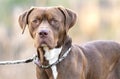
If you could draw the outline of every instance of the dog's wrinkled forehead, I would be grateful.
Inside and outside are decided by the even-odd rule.
[[[43,20],[44,19],[56,19],[60,21],[62,21],[64,17],[64,16],[61,11],[56,8],[50,7],[51,8],[47,7],[43,8],[45,7],[42,7],[38,8],[34,8],[34,9],[30,14],[28,18],[28,22],[31,20],[36,18],[39,19]]]

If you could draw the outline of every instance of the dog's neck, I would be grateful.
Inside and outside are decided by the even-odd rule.
[[[64,54],[71,46],[72,41],[70,37],[68,35],[67,37],[64,41],[64,44],[62,45],[58,48],[49,49],[47,46],[42,47],[44,48],[40,48],[36,49],[38,50],[38,56],[40,60],[40,63],[44,65],[48,65],[49,63],[45,61],[48,61],[52,59],[55,59],[55,61],[57,57],[60,58],[64,55]]]
[[[65,52],[69,52],[69,50],[71,47],[71,42],[72,44],[71,38],[68,37],[65,41],[64,43],[61,47],[57,48],[50,49],[46,46],[42,47],[44,48],[39,48],[38,51],[38,55],[40,62],[40,64],[45,65],[45,66],[50,65],[54,63],[64,56],[65,53],[66,57],[68,53]],[[53,74],[54,79],[58,78],[57,77],[58,72],[57,71],[57,67],[58,66],[55,65],[51,66],[51,67]]]

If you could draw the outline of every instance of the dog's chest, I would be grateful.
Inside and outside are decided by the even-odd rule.
[[[45,56],[44,54],[45,58],[49,61],[49,64],[51,64],[55,63],[58,59],[60,53],[62,49],[63,48],[58,48],[50,50],[45,49]],[[57,76],[58,74],[56,65],[54,65],[51,67],[54,79],[57,79]]]

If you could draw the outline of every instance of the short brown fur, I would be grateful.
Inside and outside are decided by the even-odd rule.
[[[120,44],[112,41],[98,41],[87,43],[83,45],[72,45],[71,42],[72,42],[70,37],[67,35],[69,29],[75,24],[77,16],[76,15],[73,11],[70,10],[63,7],[34,7],[23,13],[19,18],[19,23],[24,32],[26,26],[27,24],[31,35],[31,36],[34,40],[35,47],[36,47],[38,51],[38,55],[40,60],[38,62],[43,65],[47,65],[49,64],[47,60],[45,59],[44,54],[43,45],[46,45],[50,48],[48,49],[58,48],[62,46],[63,48],[61,52],[60,57],[67,51],[70,46],[71,48],[71,50],[66,58],[61,62],[56,65],[57,67],[58,74],[57,79],[120,79]],[[51,68],[47,69],[45,69],[39,68],[38,65],[36,69],[37,79],[53,79],[53,74],[51,70]]]

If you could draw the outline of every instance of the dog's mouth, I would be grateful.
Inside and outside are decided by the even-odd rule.
[[[48,44],[51,43],[45,40],[42,40],[40,43],[40,47],[50,47],[48,48],[52,47]]]
[[[35,43],[35,47],[38,48],[48,47],[50,49],[56,48],[54,47],[57,45],[57,41],[56,43],[54,38],[49,38],[51,37],[47,38],[42,38],[38,37],[37,39],[36,37]]]
[[[47,39],[40,39],[39,46],[41,48],[45,47],[52,48],[51,44],[50,46],[51,41]]]

